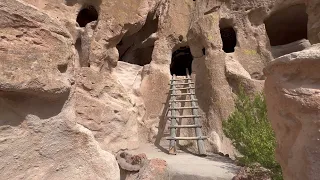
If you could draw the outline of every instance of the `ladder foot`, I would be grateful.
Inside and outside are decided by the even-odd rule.
[[[200,157],[206,157],[208,155],[206,154],[199,154]]]
[[[172,155],[176,155],[176,149],[174,147],[170,147],[172,148],[169,148],[169,154]]]

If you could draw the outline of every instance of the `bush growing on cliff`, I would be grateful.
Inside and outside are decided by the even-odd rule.
[[[242,155],[241,157],[237,157],[237,159],[240,163],[250,167],[254,163],[259,163],[264,167],[270,169],[272,172],[273,179],[282,179],[281,169],[279,164],[275,161],[275,147],[276,145],[275,136],[270,123],[267,119],[267,112],[265,100],[264,96],[260,94],[255,95],[255,97],[251,98],[247,95],[241,87],[240,92],[236,101],[236,108],[234,112],[229,116],[228,120],[223,122],[223,130],[227,137],[231,139],[235,147]]]

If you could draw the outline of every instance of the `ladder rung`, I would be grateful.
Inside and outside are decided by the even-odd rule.
[[[171,96],[178,96],[191,95],[196,95],[193,93],[182,93],[180,94],[171,94]]]
[[[202,116],[199,115],[185,115],[181,116],[166,116],[169,118],[198,118]]]
[[[186,102],[199,101],[196,99],[192,99],[194,100],[170,100],[170,102]]]
[[[182,78],[180,79],[170,79],[171,81],[175,81],[188,80],[193,80],[190,78]]]
[[[185,88],[181,88],[169,89],[170,91],[175,90],[182,90],[195,89],[195,87],[189,87]]]
[[[170,140],[198,140],[207,139],[207,137],[205,136],[202,136],[198,137],[168,137],[165,139]]]
[[[194,82],[189,82],[187,83],[181,83],[169,84],[170,85],[185,85],[194,84]]]
[[[168,109],[171,110],[175,110],[188,109],[196,109],[200,108],[197,106],[195,107],[178,107],[172,108],[172,107]]]
[[[199,125],[176,125],[174,126],[168,126],[169,129],[174,128],[200,128],[203,126]]]

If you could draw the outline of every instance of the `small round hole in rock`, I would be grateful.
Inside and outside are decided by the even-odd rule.
[[[179,37],[179,41],[183,41],[183,36],[181,34]]]
[[[80,27],[84,27],[89,23],[93,21],[96,21],[98,18],[98,13],[96,9],[94,9],[96,8],[92,6],[88,6],[84,8],[79,12],[76,22],[77,21]]]
[[[67,70],[67,66],[69,65],[65,64],[59,64],[61,65],[57,65],[59,66],[57,67],[60,72],[61,73],[65,73]]]

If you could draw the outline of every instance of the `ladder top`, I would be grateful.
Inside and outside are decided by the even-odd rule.
[[[168,137],[165,139],[170,140],[201,140],[209,138],[205,136],[200,136],[198,137]]]
[[[190,78],[183,78],[181,79],[172,79],[169,81],[176,81],[189,80],[193,80]]]

